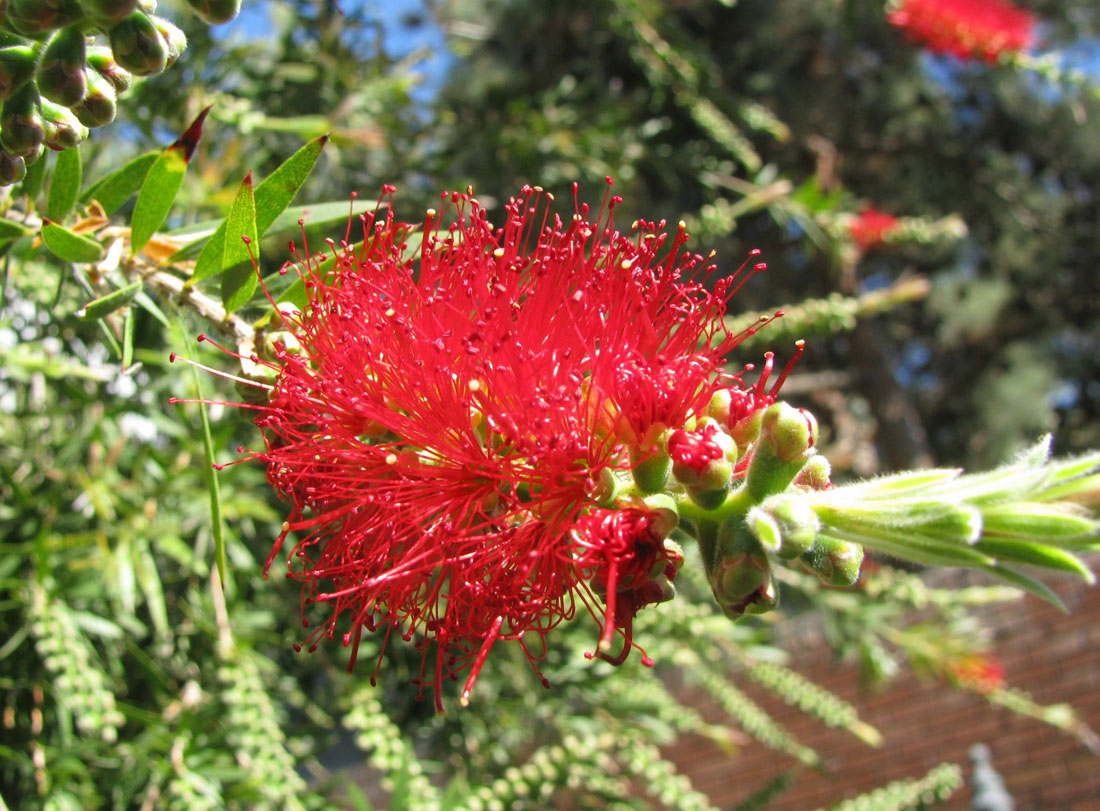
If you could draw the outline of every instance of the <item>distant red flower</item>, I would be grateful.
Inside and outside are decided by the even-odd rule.
[[[1004,673],[1003,668],[997,660],[989,656],[977,655],[969,655],[948,663],[948,670],[950,677],[962,686],[967,687],[984,694],[993,692],[1003,686],[1004,680]]]
[[[871,207],[867,207],[849,223],[849,237],[865,251],[882,245],[899,223],[896,217]]]
[[[303,622],[325,605],[327,616],[309,633],[309,649],[340,634],[354,661],[363,629],[410,640],[423,652],[419,684],[434,687],[438,704],[442,684],[467,672],[464,700],[494,643],[515,640],[533,663],[543,656],[545,634],[576,613],[578,602],[601,623],[600,656],[617,633],[625,640],[620,662],[634,645],[630,629],[635,611],[670,596],[677,552],[664,540],[671,529],[643,503],[608,503],[607,477],[631,469],[631,449],[649,433],[683,425],[720,390],[741,391],[739,380],[720,373],[724,357],[741,339],[724,328],[723,315],[739,274],[703,285],[704,257],[681,252],[687,237],[682,225],[671,239],[661,223],[636,222],[629,230],[617,230],[612,212],[621,200],[609,196],[594,219],[585,204],[564,220],[549,212],[543,191],[529,187],[506,205],[503,225],[494,226],[474,197],[444,194],[442,212],[428,211],[420,247],[411,252],[404,243],[414,228],[397,222],[389,205],[363,218],[364,241],[337,249],[335,267],[322,271],[323,253],[291,264],[305,282],[308,304],[282,317],[284,332],[271,335],[274,358],[255,359],[274,376],[267,403],[256,407],[267,448],[245,456],[266,462],[269,481],[293,507],[266,565],[270,567],[290,532],[297,534],[287,575],[303,583]]]
[[[908,38],[936,52],[953,54],[962,59],[979,59],[988,63],[995,63],[1001,56],[1026,50],[1033,45],[1036,20],[1031,13],[1004,0],[903,0],[896,9],[887,14],[888,21],[902,29]]]

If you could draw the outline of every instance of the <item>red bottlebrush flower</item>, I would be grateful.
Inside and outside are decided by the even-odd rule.
[[[638,506],[608,504],[607,477],[632,468],[632,446],[656,425],[679,427],[707,406],[715,391],[739,389],[721,370],[724,357],[742,338],[725,329],[722,318],[740,272],[704,286],[704,257],[681,252],[686,238],[682,224],[671,241],[662,223],[638,222],[624,232],[614,226],[615,197],[609,197],[593,219],[586,204],[565,221],[550,213],[542,190],[529,187],[506,205],[504,223],[495,227],[471,195],[443,195],[444,214],[429,209],[419,250],[412,254],[403,241],[414,228],[397,222],[389,205],[363,218],[364,241],[340,246],[334,268],[307,254],[291,265],[304,281],[308,302],[297,312],[280,305],[283,332],[269,337],[273,358],[249,357],[272,375],[267,404],[255,405],[267,448],[244,457],[267,463],[268,480],[293,507],[266,565],[270,567],[291,531],[298,537],[288,562],[288,576],[303,583],[303,621],[325,606],[328,616],[309,633],[309,648],[340,633],[353,663],[363,629],[399,635],[423,651],[420,685],[433,687],[440,708],[442,683],[466,673],[464,702],[492,646],[499,640],[516,640],[533,664],[541,657],[546,633],[575,614],[578,602],[602,624],[601,655],[617,633],[626,641],[619,662],[633,646],[630,621],[639,608],[668,597],[671,559],[657,513]]]
[[[948,675],[957,683],[983,694],[991,693],[1003,686],[1004,682],[1004,673],[1003,668],[997,660],[989,656],[977,655],[969,655],[953,661],[948,664]]]
[[[899,221],[890,214],[868,207],[849,223],[849,236],[861,249],[868,250],[882,245],[891,233],[898,225]]]
[[[903,0],[898,6],[887,14],[887,20],[904,31],[907,37],[935,52],[954,54],[961,59],[978,59],[993,64],[1004,54],[1011,54],[1027,50],[1034,44],[1035,19],[1031,13],[1003,0]]]

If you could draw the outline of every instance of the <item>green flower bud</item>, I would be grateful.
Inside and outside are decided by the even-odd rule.
[[[97,72],[91,69],[86,70],[87,92],[82,102],[71,109],[83,126],[95,128],[113,121],[117,113],[116,92],[111,83]]]
[[[36,81],[40,93],[44,98],[67,107],[71,107],[77,104],[83,99],[86,92],[86,79],[84,70],[86,59],[86,39],[82,31],[76,25],[57,31],[45,47],[36,75]]]
[[[857,544],[822,535],[818,535],[810,549],[803,554],[801,560],[811,570],[826,584],[845,587],[853,585],[858,579],[864,555],[864,549]]]
[[[22,181],[26,174],[26,166],[23,158],[19,156],[14,156],[0,150],[0,186],[6,186]]]
[[[34,83],[27,83],[4,102],[0,114],[0,143],[6,151],[13,155],[25,157],[35,154],[40,148],[45,138],[44,124],[39,109],[40,98]]]
[[[652,426],[638,447],[631,447],[630,456],[633,466],[631,471],[636,484],[642,493],[658,493],[664,490],[672,464],[666,448],[669,433],[666,426],[658,423]]]
[[[41,110],[45,131],[44,143],[48,147],[59,151],[75,147],[88,137],[89,130],[72,111],[65,107],[43,100],[41,104]]]
[[[136,11],[109,29],[108,35],[114,58],[119,65],[137,76],[150,76],[161,72],[166,68],[168,57],[168,47],[152,20],[144,12]]]
[[[241,7],[241,0],[187,0],[189,4],[198,15],[206,22],[212,24],[218,24],[228,22],[237,16]]]
[[[780,495],[769,499],[761,506],[755,507],[748,513],[746,520],[750,528],[763,545],[783,558],[788,560],[798,558],[810,548],[820,528],[820,522],[814,510],[801,499],[795,496]]]
[[[114,89],[117,96],[123,94],[131,87],[133,80],[131,73],[118,65],[110,49],[106,48],[93,46],[87,51],[87,65],[110,83]]]
[[[6,100],[18,89],[30,81],[34,74],[37,58],[37,53],[33,47],[16,45],[0,49],[0,101]]]
[[[101,28],[107,29],[128,16],[137,8],[137,0],[78,0],[86,14],[90,18]]]
[[[758,502],[771,495],[778,494],[787,488],[811,456],[817,433],[817,422],[809,412],[795,408],[783,402],[778,402],[769,407],[764,414],[756,447],[748,470],[746,483],[747,491],[753,501]]]
[[[794,485],[813,490],[820,490],[827,489],[831,484],[831,466],[827,458],[819,454],[814,454],[806,463],[794,480]]]
[[[169,21],[156,16],[149,16],[163,41],[167,51],[166,67],[172,66],[187,47],[187,38],[183,31]]]
[[[744,521],[739,517],[726,520],[719,526],[713,560],[708,567],[707,573],[715,599],[725,615],[733,619],[739,618],[748,611],[750,606],[756,606],[750,613],[763,613],[774,608],[778,601],[778,590],[773,579],[768,558],[759,542],[749,531]]]
[[[674,498],[666,494],[652,494],[641,499],[647,510],[655,515],[655,519],[649,527],[649,531],[657,538],[666,539],[679,523],[679,512]]]
[[[77,0],[9,0],[7,7],[7,19],[10,27],[20,34],[27,36],[35,36],[79,21],[84,15]]]

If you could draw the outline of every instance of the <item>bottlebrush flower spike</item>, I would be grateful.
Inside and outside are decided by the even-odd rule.
[[[849,236],[859,247],[865,251],[882,245],[899,223],[896,217],[868,206],[858,216],[852,219],[849,225]]]
[[[625,640],[620,662],[634,646],[630,622],[640,607],[669,598],[679,553],[667,536],[677,521],[672,502],[651,507],[636,494],[626,496],[640,438],[694,423],[719,391],[742,396],[741,379],[720,373],[724,357],[743,337],[724,328],[723,313],[737,285],[763,264],[704,285],[706,258],[681,251],[687,237],[682,224],[671,238],[661,223],[637,222],[624,232],[616,229],[611,189],[597,214],[574,201],[575,214],[563,220],[549,211],[550,194],[527,186],[506,205],[504,224],[496,228],[471,194],[444,194],[440,212],[428,210],[420,252],[410,259],[404,242],[413,227],[397,222],[389,204],[362,218],[364,242],[338,248],[334,271],[321,271],[321,259],[305,250],[291,266],[304,279],[309,303],[298,313],[279,309],[285,331],[267,341],[271,356],[246,358],[268,372],[267,403],[254,405],[267,447],[242,457],[266,462],[269,481],[293,507],[266,565],[271,566],[292,531],[298,539],[289,557],[288,576],[303,583],[303,614],[310,649],[340,633],[353,663],[363,629],[410,640],[423,654],[419,684],[433,687],[440,709],[442,684],[466,674],[464,701],[495,642],[516,640],[533,664],[543,655],[546,634],[582,607],[601,625],[600,656],[618,634]]]
[[[1002,56],[1028,50],[1034,43],[1035,19],[1031,13],[1004,0],[902,0],[887,16],[888,21],[903,30],[908,38],[936,52],[951,53],[963,60],[978,59],[993,64]]]

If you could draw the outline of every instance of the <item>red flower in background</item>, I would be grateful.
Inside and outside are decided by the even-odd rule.
[[[982,694],[991,693],[1003,686],[1004,680],[1004,671],[1000,663],[992,657],[980,655],[969,655],[953,661],[948,664],[948,675],[961,686],[968,687]]]
[[[862,250],[868,250],[882,245],[899,223],[898,219],[889,214],[868,206],[849,223],[849,236]]]
[[[303,583],[303,621],[327,607],[308,639],[309,648],[340,634],[354,661],[363,629],[411,640],[423,653],[419,684],[434,686],[438,705],[442,683],[467,671],[465,700],[491,647],[499,640],[516,640],[534,664],[544,653],[544,635],[583,606],[602,624],[601,656],[616,633],[625,640],[620,662],[634,646],[629,627],[637,609],[669,597],[677,552],[662,541],[668,531],[643,504],[608,504],[608,473],[631,468],[631,446],[654,427],[681,426],[721,389],[740,391],[740,380],[721,374],[722,358],[742,337],[728,333],[721,320],[739,274],[703,286],[704,257],[681,252],[686,238],[682,225],[671,240],[660,223],[637,222],[625,232],[616,229],[613,212],[620,199],[610,196],[593,219],[583,204],[565,221],[549,212],[545,193],[530,186],[506,205],[504,225],[494,227],[474,197],[458,194],[443,195],[445,214],[428,211],[421,247],[411,253],[404,244],[413,227],[396,222],[389,206],[363,218],[364,241],[337,251],[335,267],[321,271],[321,256],[301,258],[293,267],[304,281],[309,302],[298,312],[282,311],[284,333],[271,335],[274,359],[260,360],[274,376],[267,404],[257,407],[267,449],[245,456],[266,462],[269,480],[293,508],[267,563],[269,568],[292,531],[298,538],[288,561],[288,576]]]
[[[908,38],[936,52],[951,53],[962,59],[978,59],[993,64],[1003,55],[1027,50],[1034,42],[1035,19],[1031,13],[1003,0],[903,0],[896,9],[887,14],[888,21],[904,30]]]

